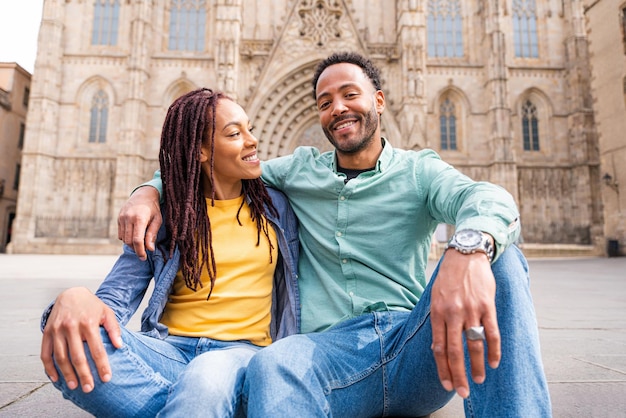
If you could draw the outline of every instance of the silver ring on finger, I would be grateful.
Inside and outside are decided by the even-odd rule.
[[[481,340],[485,340],[486,338],[484,328],[483,326],[475,326],[469,328],[464,331],[467,339],[472,341]]]

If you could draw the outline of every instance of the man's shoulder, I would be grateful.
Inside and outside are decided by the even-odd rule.
[[[435,161],[443,163],[443,161],[437,152],[429,148],[425,148],[418,150],[409,150],[398,148],[393,148],[392,156],[389,161],[393,166],[408,167],[413,167],[420,170],[425,169],[432,165],[430,163]],[[439,164],[435,164],[436,167]]]
[[[295,159],[302,160],[325,160],[332,159],[335,151],[331,151],[321,152],[318,148],[310,146],[299,146],[293,151],[293,155]]]
[[[296,166],[299,168],[304,168],[309,164],[313,165],[317,163],[321,163],[327,165],[332,164],[334,153],[333,151],[321,152],[317,148],[309,146],[298,146],[291,154],[274,158],[264,161],[263,166],[264,168],[277,169],[284,169],[289,167]]]
[[[424,148],[416,150],[410,150],[398,148],[393,147],[394,154],[403,158],[417,160],[428,158],[432,158],[441,159],[440,155],[434,150],[429,148]]]

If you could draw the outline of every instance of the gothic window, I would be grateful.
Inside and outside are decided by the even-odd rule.
[[[428,0],[427,27],[427,34],[428,56],[433,57],[463,57],[464,53],[463,40],[463,28],[461,12],[461,4],[460,0]]]
[[[537,107],[528,99],[522,106],[522,124],[523,146],[524,151],[539,151],[539,131],[537,111]]]
[[[119,12],[120,7],[119,0],[95,0],[92,36],[92,45],[117,45]]]
[[[21,164],[17,163],[15,169],[15,173],[13,185],[13,190],[18,190],[19,186],[21,170]]]
[[[205,0],[171,0],[170,11],[169,36],[168,49],[175,51],[203,51],[205,47],[206,2]]]
[[[100,89],[93,97],[91,105],[90,114],[89,137],[89,143],[102,143],[106,142],[108,111],[108,98],[105,92]]]
[[[23,101],[23,105],[24,107],[28,107],[29,101],[30,91],[29,87],[25,87],[24,90]]]
[[[512,12],[513,18],[515,56],[522,58],[538,58],[538,53],[537,20],[536,13],[535,0],[513,0]]]
[[[448,97],[440,104],[440,114],[439,118],[440,122],[440,142],[441,150],[457,150],[457,118],[454,104]]]
[[[25,129],[25,125],[24,123],[20,123],[19,137],[18,140],[18,149],[23,149],[24,143]]]

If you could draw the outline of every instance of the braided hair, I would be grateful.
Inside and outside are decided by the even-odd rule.
[[[207,266],[211,284],[209,298],[213,289],[216,276],[216,265],[212,243],[211,226],[207,211],[207,203],[204,193],[204,182],[208,180],[210,185],[214,184],[213,172],[214,160],[214,141],[217,103],[222,99],[233,100],[224,94],[207,88],[200,88],[184,95],[175,100],[168,110],[162,132],[159,156],[164,198],[164,215],[167,234],[169,257],[173,255],[176,245],[180,252],[180,267],[186,286],[195,291],[203,285],[200,278],[202,269]],[[269,225],[264,215],[266,207],[274,216],[278,214],[262,181],[258,179],[242,179],[244,200],[248,202],[253,220],[257,226],[257,247],[259,244],[262,231],[270,243],[270,264],[272,260],[272,246],[269,236]],[[210,147],[211,153],[209,178],[203,175],[200,158],[202,145]],[[215,188],[211,187],[212,191],[211,200],[213,206],[215,198]],[[241,226],[239,219],[240,207],[236,217]]]

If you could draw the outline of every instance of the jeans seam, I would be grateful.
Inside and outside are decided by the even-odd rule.
[[[384,334],[379,326],[379,316],[374,314],[374,325],[376,332],[378,336],[380,353],[382,373],[383,397],[383,406],[382,415],[386,416],[388,412],[389,406],[388,380],[386,364],[384,360],[384,351],[385,341]]]
[[[410,334],[405,338],[403,338],[402,342],[396,350],[388,356],[382,357],[382,363],[386,364],[392,361],[399,356],[404,349],[408,341],[414,337],[417,333],[424,325],[430,317],[430,310],[428,310],[422,321],[419,322]],[[405,320],[405,327],[407,321],[408,323],[410,316]]]

